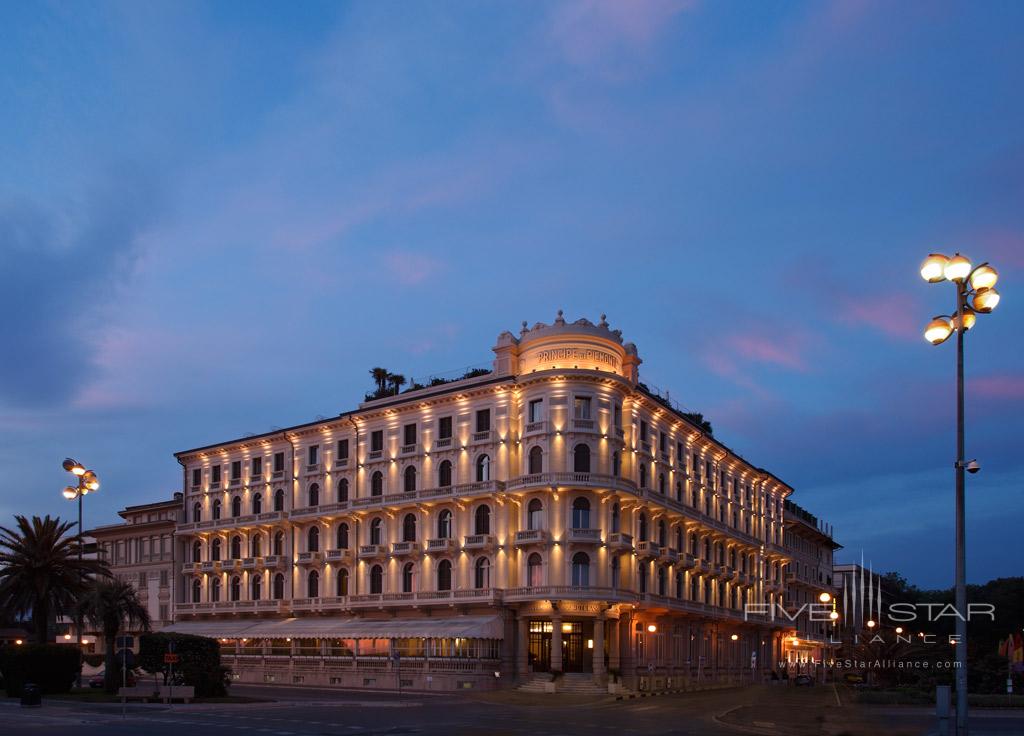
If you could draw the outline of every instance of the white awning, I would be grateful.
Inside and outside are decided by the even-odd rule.
[[[504,634],[500,616],[460,616],[451,618],[375,619],[344,617],[303,617],[272,621],[212,620],[179,622],[160,630],[166,632],[192,634],[217,638],[347,638],[351,639],[392,638],[459,638],[502,639]]]

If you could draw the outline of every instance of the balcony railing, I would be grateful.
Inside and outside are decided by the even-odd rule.
[[[641,541],[636,544],[636,552],[639,557],[654,558],[658,557],[660,555],[661,551],[660,545],[653,541],[645,540],[646,541]]]
[[[426,552],[431,554],[444,553],[450,552],[455,550],[455,540],[448,538],[433,538],[426,541]]]
[[[285,559],[283,555],[269,555],[262,558],[261,567],[272,569],[280,567],[284,565]]]
[[[327,549],[325,555],[326,559],[329,561],[342,561],[351,560],[351,550],[347,549]]]
[[[366,545],[360,545],[358,555],[360,559],[366,559],[383,557],[387,555],[387,549],[386,545],[380,544],[370,544]]]
[[[520,530],[515,533],[514,544],[520,546],[539,544],[545,544],[548,540],[548,534],[547,530],[538,529],[534,530]]]
[[[619,532],[613,532],[608,535],[606,543],[609,548],[623,550],[632,549],[633,545],[633,538],[630,534]]]
[[[474,442],[481,442],[490,441],[492,433],[489,429],[484,431],[478,431],[473,433],[472,438]]]
[[[551,473],[539,473],[519,476],[508,481],[505,485],[507,491],[531,487],[571,486],[585,488],[596,488],[622,491],[633,494],[638,493],[635,484],[624,478],[608,475],[593,473],[555,472]]]
[[[634,592],[626,590],[606,587],[576,586],[563,586],[545,585],[543,586],[531,586],[511,588],[504,590],[501,597],[504,602],[513,602],[527,600],[548,599],[565,600],[563,599],[630,601],[635,600],[637,596]]]
[[[469,550],[477,550],[490,549],[494,547],[496,543],[495,536],[488,534],[478,534],[474,535],[469,535],[465,536],[464,541],[463,548]]]
[[[578,543],[598,544],[601,540],[601,529],[589,528],[570,528],[567,533],[568,541]]]
[[[392,542],[392,554],[396,556],[405,556],[414,554],[419,551],[417,543],[408,541]]]
[[[671,564],[674,564],[679,561],[680,554],[679,551],[674,548],[664,547],[661,550],[661,559]]]
[[[596,425],[594,420],[590,419],[577,419],[573,418],[573,428],[578,431],[584,431],[591,432],[595,430]]]
[[[689,553],[680,553],[679,560],[679,566],[684,569],[693,569],[695,566],[695,559],[693,555]]]
[[[262,564],[262,559],[257,557],[248,557],[242,559],[241,564],[241,568],[244,570],[250,570],[255,569]]]
[[[435,440],[434,445],[435,450],[449,449],[452,445],[452,437],[447,437],[445,438],[440,438]]]
[[[322,562],[323,556],[321,552],[317,551],[308,551],[304,552],[298,552],[297,561],[299,565],[316,564]]]
[[[547,423],[546,421],[533,421],[535,422],[530,422],[525,425],[525,435],[530,435],[542,433],[546,431]]]

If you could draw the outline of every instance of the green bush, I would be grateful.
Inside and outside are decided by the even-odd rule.
[[[226,695],[228,669],[221,665],[220,646],[216,639],[177,633],[150,633],[141,635],[137,664],[148,672],[162,673],[166,682],[171,666],[164,664],[164,655],[170,651],[169,645],[173,640],[174,650],[180,661],[173,665],[174,673],[183,676],[184,684],[194,687],[196,697],[215,697]]]
[[[0,666],[7,695],[11,697],[21,696],[24,683],[33,683],[40,687],[43,694],[52,694],[69,692],[81,669],[81,653],[75,644],[30,644],[29,645],[9,646],[0,650]]]
[[[105,661],[105,655],[101,653],[99,654],[85,654],[83,657],[84,661],[92,667],[98,667],[103,665]]]

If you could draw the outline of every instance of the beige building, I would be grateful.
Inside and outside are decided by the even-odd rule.
[[[786,564],[784,501],[793,489],[717,441],[700,423],[640,382],[638,350],[605,322],[565,322],[560,312],[556,321],[498,335],[491,372],[365,401],[354,411],[291,428],[176,453],[183,470],[185,522],[177,526],[179,574],[173,629],[222,639],[226,660],[239,680],[367,687],[484,688],[525,683],[536,673],[567,673],[573,679],[656,689],[701,681],[759,678],[782,659],[786,624],[771,614],[783,603]]]

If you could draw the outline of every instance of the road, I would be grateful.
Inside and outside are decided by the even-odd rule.
[[[637,733],[646,736],[718,736],[741,734],[795,736],[866,735],[925,736],[935,730],[927,709],[867,708],[844,705],[830,686],[807,688],[761,686],[622,701],[574,696],[531,695],[503,692],[465,695],[379,694],[266,686],[233,686],[232,694],[275,699],[274,702],[242,704],[130,705],[124,719],[119,705],[78,704],[48,700],[41,709],[22,709],[16,700],[0,701],[4,735],[67,733],[83,736],[234,734],[240,736],[398,736],[409,734],[456,736],[575,736],[579,734]],[[1024,714],[990,714],[974,712],[972,736],[1024,733]]]

